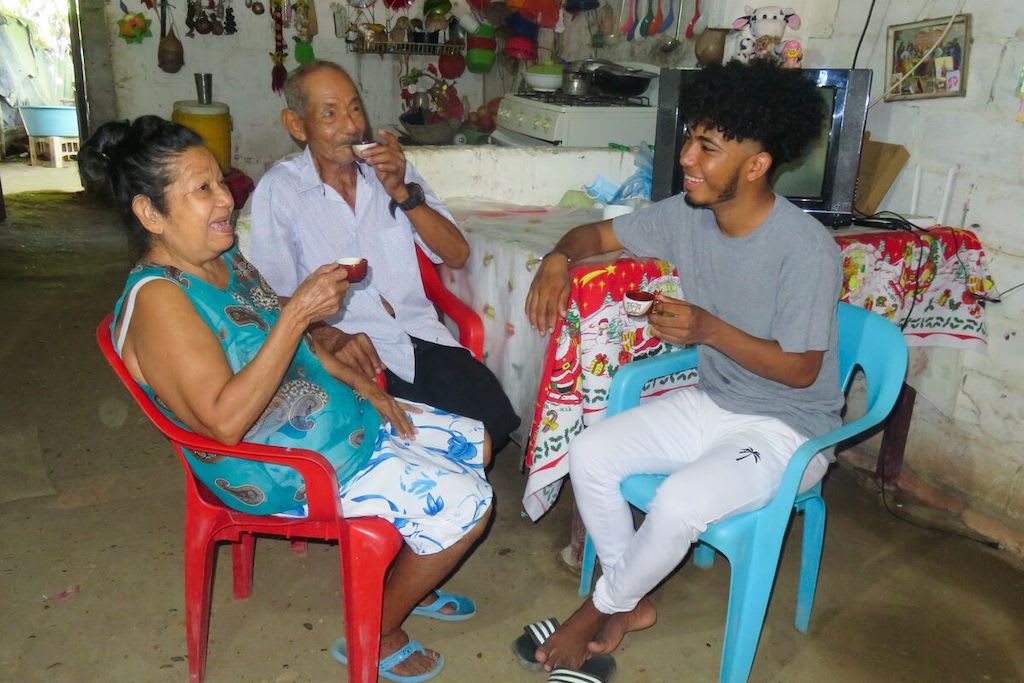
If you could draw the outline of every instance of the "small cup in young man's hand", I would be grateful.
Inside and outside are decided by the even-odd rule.
[[[631,316],[642,316],[647,314],[652,307],[655,301],[655,296],[653,293],[640,290],[630,290],[625,293],[623,299],[623,305],[627,314]]]
[[[364,279],[367,274],[368,267],[368,263],[365,258],[357,257],[347,257],[336,260],[338,264],[345,268],[347,275],[347,281],[354,284],[359,282]]]

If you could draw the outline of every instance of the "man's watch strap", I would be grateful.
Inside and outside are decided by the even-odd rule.
[[[425,203],[425,195],[421,186],[413,181],[405,184],[409,196],[405,201],[401,202],[392,199],[389,204],[389,212],[393,218],[396,214],[396,209],[400,209],[405,213]]]

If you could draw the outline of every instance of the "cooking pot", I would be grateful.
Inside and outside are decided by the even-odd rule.
[[[564,73],[562,89],[564,94],[571,96],[582,96],[587,95],[589,91],[590,75],[586,73],[577,71],[568,71]]]
[[[617,64],[603,60],[587,60],[582,63],[578,70],[589,73],[591,77],[590,85],[599,92],[609,95],[625,97],[632,97],[639,96],[646,92],[651,82],[658,74]]]

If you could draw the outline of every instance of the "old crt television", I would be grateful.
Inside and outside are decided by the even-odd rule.
[[[802,69],[803,75],[816,83],[826,103],[825,111],[827,118],[820,137],[801,158],[773,169],[773,187],[777,193],[786,197],[796,205],[828,226],[848,225],[852,221],[854,192],[856,183],[871,83],[871,71],[866,69]],[[681,191],[683,178],[678,162],[686,113],[680,110],[679,96],[693,79],[698,69],[661,69],[652,191],[652,198],[658,201]]]

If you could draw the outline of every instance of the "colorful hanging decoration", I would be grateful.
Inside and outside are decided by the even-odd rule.
[[[315,57],[311,41],[318,31],[315,6],[315,2],[311,0],[296,0],[293,6],[295,11],[294,18],[294,24],[296,29],[295,42],[295,55],[296,61],[302,64],[314,61]]]
[[[284,62],[288,55],[283,34],[285,0],[270,0],[271,18],[274,32],[275,50],[270,55],[274,64],[272,71],[272,88],[273,92],[279,92],[283,89],[287,74]]]
[[[144,14],[130,12],[125,4],[122,0],[119,5],[120,9],[124,12],[124,16],[116,22],[118,26],[118,35],[128,43],[141,43],[144,38],[153,36],[150,30],[151,20],[146,18]]]

